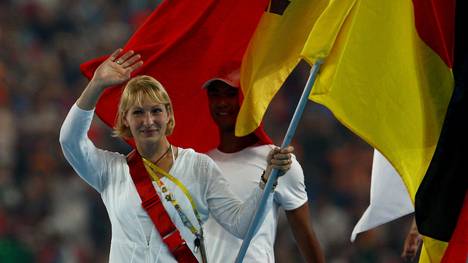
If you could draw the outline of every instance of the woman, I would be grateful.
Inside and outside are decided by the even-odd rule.
[[[121,84],[130,79],[130,74],[143,64],[139,55],[130,50],[122,55],[120,48],[97,68],[93,77],[65,119],[60,132],[60,141],[65,157],[80,176],[100,193],[108,212],[112,228],[110,262],[189,262],[206,261],[204,257],[203,232],[202,225],[211,213],[218,222],[231,233],[241,238],[246,232],[251,218],[262,195],[262,187],[273,168],[277,168],[284,172],[290,167],[292,146],[282,150],[276,149],[271,152],[268,159],[269,165],[261,180],[259,174],[260,187],[254,190],[246,202],[242,203],[234,197],[215,163],[205,155],[171,145],[165,136],[171,134],[175,124],[172,105],[166,92],[160,83],[148,76],[142,76],[131,79],[127,84],[121,97],[115,130],[116,135],[125,138],[133,138],[137,149],[126,157],[118,153],[106,151],[96,148],[88,138],[87,133],[94,114],[94,108],[99,96],[106,87]]]

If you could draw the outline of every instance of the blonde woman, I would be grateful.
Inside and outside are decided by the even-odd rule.
[[[268,167],[261,177],[259,188],[253,190],[248,200],[243,203],[234,196],[216,164],[206,155],[171,145],[166,136],[170,135],[175,125],[174,115],[170,98],[161,84],[150,76],[140,76],[130,79],[130,74],[143,64],[140,56],[132,51],[123,53],[120,48],[98,67],[93,77],[65,119],[60,132],[60,141],[65,157],[78,174],[89,184],[99,192],[109,215],[112,231],[110,262],[206,262],[203,239],[203,224],[210,214],[226,229],[235,236],[242,238],[246,232],[250,221],[262,194],[264,184],[273,168],[277,168],[284,172],[290,168],[292,147],[272,150],[268,158]],[[114,131],[117,136],[135,139],[136,150],[127,156],[118,153],[97,149],[86,135],[94,114],[94,109],[99,96],[106,87],[121,84],[128,81],[123,92],[119,106],[116,126]]]

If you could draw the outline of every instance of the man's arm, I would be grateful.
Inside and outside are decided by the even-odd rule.
[[[403,250],[401,256],[405,261],[414,261],[416,258],[420,249],[422,242],[422,236],[419,234],[415,220],[414,216],[412,222],[412,223],[409,231],[406,237],[404,244]]]
[[[314,232],[311,224],[309,218],[309,209],[307,201],[305,204],[296,209],[292,210],[286,211],[286,215],[290,226],[292,230],[294,237],[303,256],[307,262],[318,262],[322,263],[326,261],[325,260],[322,250]]]

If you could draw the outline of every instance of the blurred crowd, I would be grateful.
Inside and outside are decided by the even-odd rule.
[[[58,143],[58,133],[64,117],[88,81],[79,73],[79,64],[87,60],[108,53],[123,45],[136,28],[160,1],[123,0],[0,0],[0,262],[107,262],[110,240],[110,223],[99,195],[79,178],[64,159]],[[297,157],[304,169],[313,223],[328,262],[398,262],[405,235],[409,227],[409,219],[405,218],[360,235],[354,244],[349,241],[352,228],[369,204],[370,175],[372,162],[372,149],[340,124],[327,109],[309,101],[294,140]],[[275,98],[265,118],[266,128],[276,144],[280,144],[284,135],[307,76],[308,66],[303,62],[286,82],[286,87]],[[277,234],[276,251],[277,262],[302,262],[283,216]],[[125,153],[129,148],[122,142],[110,137],[110,129],[96,119],[89,134],[97,146]]]

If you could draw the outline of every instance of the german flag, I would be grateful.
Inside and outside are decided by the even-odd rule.
[[[413,202],[418,191],[427,194],[423,207],[416,205],[416,213],[420,212],[446,219],[439,224],[428,224],[427,231],[421,230],[428,236],[447,241],[453,231],[461,206],[466,188],[466,178],[458,169],[452,183],[447,175],[454,166],[437,161],[437,154],[431,164],[444,125],[449,102],[459,95],[452,96],[455,85],[454,72],[455,0],[327,0],[292,0],[281,15],[262,19],[244,57],[242,83],[246,102],[242,106],[236,129],[238,135],[247,134],[257,127],[269,102],[281,84],[285,73],[301,57],[313,64],[322,59],[324,63],[309,98],[329,108],[340,122],[381,152],[401,176]],[[439,262],[442,258],[446,243],[425,237],[421,262]],[[438,180],[426,187],[423,178],[432,178],[431,173],[447,179],[447,193],[452,192],[442,204],[433,201],[431,194],[438,190]],[[452,207],[450,215],[432,211],[434,205],[443,208]],[[309,22],[301,26],[304,20],[300,14],[310,16]],[[459,115],[455,121],[461,123],[463,119]],[[433,170],[432,166],[441,166],[440,170]],[[279,58],[288,63],[276,63]],[[300,52],[291,53],[299,47]],[[304,28],[310,29],[304,34]]]
[[[468,255],[468,195],[467,191],[468,181],[468,164],[465,152],[468,146],[468,128],[463,123],[468,115],[468,102],[467,98],[468,86],[468,39],[467,35],[468,29],[467,25],[468,21],[468,6],[466,1],[458,0],[456,4],[455,23],[455,43],[453,72],[455,81],[455,85],[436,150],[427,172],[418,189],[415,200],[415,212],[418,229],[421,234],[445,241],[450,241],[442,262],[466,262]]]

